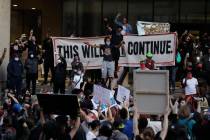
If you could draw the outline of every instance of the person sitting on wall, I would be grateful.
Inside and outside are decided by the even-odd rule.
[[[145,67],[149,69],[150,70],[154,70],[155,68],[155,61],[152,59],[153,55],[151,52],[148,52],[146,55],[145,63]]]

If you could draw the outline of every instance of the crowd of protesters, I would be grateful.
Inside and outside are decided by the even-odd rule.
[[[125,102],[121,103],[116,100],[119,105],[111,107],[109,104],[107,110],[102,112],[100,106],[96,109],[92,101],[94,84],[100,84],[104,87],[115,90],[115,98],[118,93],[116,88],[111,87],[112,80],[117,77],[119,54],[119,48],[124,46],[123,35],[128,35],[132,33],[132,27],[124,17],[121,23],[119,13],[114,20],[114,27],[109,23],[108,19],[105,19],[105,34],[108,35],[104,40],[104,44],[99,46],[85,42],[89,47],[100,47],[103,51],[103,58],[101,74],[100,78],[92,79],[86,78],[86,69],[83,65],[78,55],[75,55],[72,64],[72,71],[67,73],[66,69],[67,65],[65,59],[58,53],[58,58],[54,63],[52,41],[48,33],[40,49],[33,34],[33,30],[30,31],[29,38],[24,34],[10,46],[10,60],[7,69],[7,87],[0,96],[0,102],[2,106],[0,108],[0,139],[5,140],[69,140],[73,139],[78,140],[154,140],[210,140],[210,134],[208,131],[210,127],[210,111],[208,102],[208,98],[210,87],[210,36],[206,33],[202,35],[193,35],[186,31],[179,37],[176,55],[176,62],[175,66],[161,68],[170,70],[170,82],[172,94],[168,99],[169,107],[165,107],[165,114],[153,115],[137,114],[140,108],[136,108],[134,100],[131,93],[129,102]],[[44,62],[44,81],[42,85],[48,84],[48,74],[51,69],[51,82],[54,94],[60,93],[63,94],[71,94],[66,92],[66,79],[69,78],[69,85],[71,93],[77,95],[80,106],[76,117],[51,114],[45,113],[38,103],[36,86],[36,82],[38,77],[38,65]],[[140,62],[140,68],[136,70],[156,70],[152,52],[146,54],[146,60]],[[183,93],[177,97],[173,94],[176,88],[176,81],[180,81],[183,89]],[[27,58],[24,60],[22,55],[27,49]],[[0,60],[2,62],[6,52],[6,48]],[[23,82],[26,78],[26,84],[24,89]]]

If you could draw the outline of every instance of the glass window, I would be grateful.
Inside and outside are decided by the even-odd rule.
[[[198,23],[205,22],[205,0],[181,0],[181,13],[180,22],[183,23]]]
[[[139,21],[152,21],[153,19],[153,8],[152,6],[153,0],[129,0],[129,14],[128,18],[130,22],[133,26],[133,28],[135,32],[136,33],[137,33],[136,26],[136,22]]]
[[[154,21],[161,22],[171,22],[173,23],[178,21],[178,8],[179,10],[178,5],[179,7],[178,2],[178,0],[156,0],[154,3]]]

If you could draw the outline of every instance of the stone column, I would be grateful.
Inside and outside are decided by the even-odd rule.
[[[7,47],[7,51],[4,59],[3,62],[0,67],[0,87],[2,87],[2,82],[5,82],[7,77],[7,65],[9,61],[9,54],[10,38],[10,21],[11,5],[11,0],[0,0],[0,58],[2,55],[5,47],[6,49]]]

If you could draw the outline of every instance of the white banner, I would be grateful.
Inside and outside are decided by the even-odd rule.
[[[153,55],[153,59],[155,62],[156,66],[171,66],[175,64],[175,51],[177,43],[177,37],[175,33],[170,33],[172,34],[155,35],[143,36],[124,36],[125,46],[124,45],[125,51],[125,52],[122,51],[122,47],[120,50],[121,54],[119,62],[119,66],[139,67],[139,65],[140,61],[145,59],[146,57],[146,53],[150,51]],[[69,38],[53,37],[54,55],[54,60],[57,60],[58,55],[57,54],[59,53],[66,59],[67,63],[67,69],[71,69],[71,63],[75,54],[79,54],[81,62],[82,62],[85,67],[88,62],[89,62],[87,69],[97,69],[101,68],[101,66],[103,59],[103,52],[102,50],[98,48],[89,47],[83,42],[89,42],[92,44],[100,45],[98,44],[104,44],[104,37],[88,38]]]
[[[138,35],[143,35],[156,34],[169,33],[170,31],[170,24],[168,23],[152,22],[138,21],[137,22],[137,27]]]

